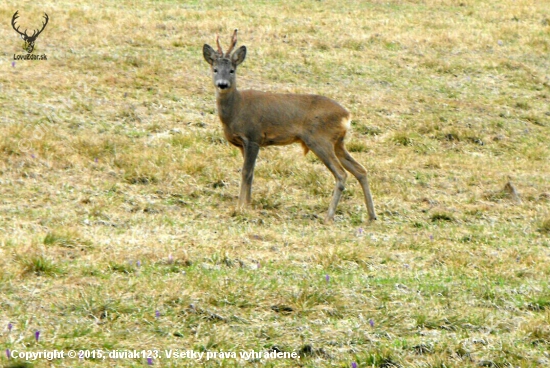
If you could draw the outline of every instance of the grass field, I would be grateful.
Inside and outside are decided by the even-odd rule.
[[[226,1],[4,1],[0,6],[0,312],[0,366],[23,367],[24,359],[8,359],[6,353],[88,349],[91,359],[37,359],[29,367],[147,366],[278,367],[536,367],[550,365],[550,2],[521,0]],[[251,209],[235,212],[242,161],[240,151],[225,142],[216,111],[214,89],[201,49],[219,33],[225,47],[234,28],[239,28],[239,43],[248,46],[248,55],[238,72],[239,87],[281,92],[323,94],[338,101],[353,113],[352,131],[346,146],[368,171],[379,220],[370,224],[359,184],[350,176],[333,225],[323,224],[334,183],[333,177],[312,153],[304,157],[300,145],[263,149],[258,160]],[[22,42],[9,23],[17,9],[22,28],[38,27],[45,11],[51,20],[36,42],[35,55],[47,54],[47,61],[13,61],[14,54],[23,54]],[[300,359],[167,359],[164,350],[198,352],[295,352]],[[93,351],[161,350],[161,358],[92,359]]]

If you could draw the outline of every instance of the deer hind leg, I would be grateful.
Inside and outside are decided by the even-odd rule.
[[[307,147],[316,154],[318,158],[322,161],[335,177],[336,182],[331,201],[325,221],[325,222],[329,222],[333,221],[337,205],[345,188],[345,182],[348,175],[340,163],[335,153],[334,148],[331,143],[324,144],[322,143],[306,142]]]
[[[343,137],[339,139],[335,145],[335,152],[339,160],[345,169],[354,175],[359,182],[362,188],[370,220],[376,220],[377,218],[375,211],[371,193],[369,187],[367,176],[367,173],[364,167],[356,161],[349,153],[346,149],[344,145]]]

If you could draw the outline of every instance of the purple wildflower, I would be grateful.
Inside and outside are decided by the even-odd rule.
[[[15,67],[15,63],[16,65],[15,61],[12,61],[12,67]]]
[[[147,364],[149,365],[153,365],[153,358],[149,357],[147,359]]]
[[[434,239],[434,237],[432,233],[429,237],[432,242]]]
[[[41,331],[37,330],[34,335],[35,337],[35,339],[38,343],[40,336],[40,332]]]
[[[10,349],[6,349],[6,355],[8,359],[11,359],[11,353]]]
[[[371,319],[369,319],[369,323],[371,327],[374,327],[374,321],[371,317]]]
[[[357,368],[357,363],[356,362],[352,362],[351,367],[352,368]]]
[[[136,263],[136,266],[139,267],[141,266],[141,262],[139,259]]]
[[[330,280],[330,277],[327,273],[325,276],[325,277],[327,284]]]
[[[155,312],[155,316],[156,318],[160,318],[161,314],[159,310],[156,310]]]
[[[96,163],[98,163],[98,158],[95,158],[94,161]]]
[[[11,332],[13,328],[13,324],[11,323],[12,322],[8,323],[8,331]]]
[[[363,228],[359,228],[358,231],[358,235],[363,235]]]

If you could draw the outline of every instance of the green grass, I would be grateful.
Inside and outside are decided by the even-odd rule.
[[[0,6],[0,17],[7,22],[18,8],[22,25],[31,29],[46,11],[51,21],[36,42],[35,54],[47,54],[48,61],[12,61],[13,55],[22,53],[20,37],[7,25],[0,30],[3,41],[0,89],[0,366],[25,366],[23,359],[7,359],[4,351],[83,350],[191,350],[197,352],[297,352],[300,359],[215,359],[199,361],[163,357],[152,360],[155,366],[351,367],[354,362],[360,367],[538,367],[550,364],[550,209],[550,73],[550,6],[546,2],[469,0],[461,1],[209,1],[155,1],[51,2]],[[226,46],[233,28],[239,28],[239,43],[248,46],[247,59],[238,71],[238,87],[283,92],[323,94],[338,101],[354,114],[348,148],[367,169],[379,220],[369,224],[359,184],[350,176],[333,224],[323,224],[334,183],[331,174],[311,152],[304,157],[300,146],[263,149],[258,158],[251,209],[235,211],[240,181],[241,153],[225,141],[216,110],[214,88],[201,50],[204,43],[214,44],[217,32]],[[30,361],[27,366],[147,366],[146,358],[105,359]],[[510,181],[519,198],[507,190]]]

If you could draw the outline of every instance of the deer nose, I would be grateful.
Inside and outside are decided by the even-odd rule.
[[[224,80],[221,80],[216,83],[218,88],[222,89],[226,89],[229,88],[230,85],[228,81]]]

